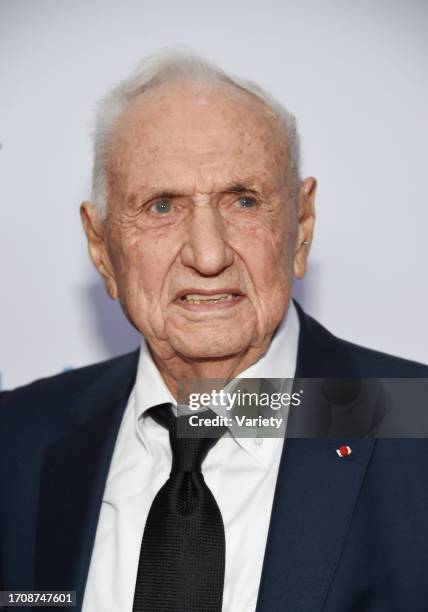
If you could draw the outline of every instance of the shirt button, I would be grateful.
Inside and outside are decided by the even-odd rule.
[[[261,438],[255,438],[254,441],[255,444],[260,447],[263,443],[263,439]]]

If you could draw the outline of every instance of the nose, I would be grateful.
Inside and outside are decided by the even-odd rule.
[[[226,239],[226,232],[222,222],[217,213],[211,206],[207,206],[195,207],[190,221],[189,222],[186,240],[181,252],[181,260],[184,265],[192,268],[202,275],[207,276],[217,275],[233,263],[234,257],[233,252]]]

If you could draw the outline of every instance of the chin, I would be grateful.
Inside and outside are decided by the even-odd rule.
[[[241,335],[234,338],[232,333],[226,338],[221,338],[210,333],[205,334],[194,334],[191,336],[175,337],[171,342],[173,349],[178,353],[182,355],[185,359],[198,361],[208,359],[220,359],[230,357],[245,350],[247,345]]]

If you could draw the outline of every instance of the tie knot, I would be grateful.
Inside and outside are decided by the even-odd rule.
[[[226,428],[217,428],[215,433],[216,437],[196,437],[191,429],[186,427],[190,415],[182,415],[175,417],[173,413],[171,404],[162,404],[149,410],[150,416],[157,422],[168,429],[172,453],[172,465],[171,474],[182,472],[200,472],[202,463],[210,449],[215,445],[219,438],[224,432]]]

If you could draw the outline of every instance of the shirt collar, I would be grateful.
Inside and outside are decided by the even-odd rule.
[[[136,419],[140,418],[148,409],[158,404],[169,403],[176,405],[176,402],[163,379],[153,359],[148,346],[143,336],[141,338],[139,359],[137,371],[135,391],[135,400]]]
[[[286,378],[291,379],[295,377],[299,332],[299,320],[294,304],[291,300],[288,309],[276,331],[266,352],[251,366],[239,374],[236,378]],[[152,357],[144,337],[142,335],[135,388],[135,421],[137,429],[139,420],[149,408],[162,403],[170,403],[176,406],[176,401],[166,385]],[[264,439],[261,443],[253,438],[235,438],[232,431],[228,432],[244,450],[264,464],[268,463],[279,441],[278,439]]]

